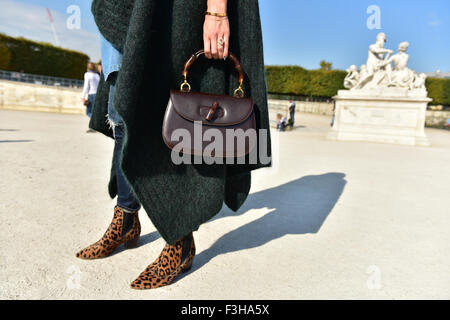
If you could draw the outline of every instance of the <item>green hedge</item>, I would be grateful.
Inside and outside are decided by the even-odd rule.
[[[307,70],[298,66],[266,66],[266,76],[268,88],[268,92],[272,94],[287,95],[302,96],[326,98],[334,96],[337,92],[337,90],[343,89],[343,81],[347,72],[335,70]]]
[[[348,73],[338,70],[313,70],[309,71],[311,75],[311,80],[310,91],[309,95],[312,97],[325,97],[329,98],[337,94],[338,90],[344,89],[344,79]]]
[[[450,106],[450,79],[434,78],[427,78],[426,82],[426,86],[428,91],[428,96],[434,100],[429,104],[436,105],[445,105]]]
[[[83,78],[89,58],[86,54],[66,49],[56,47],[50,44],[37,42],[21,38],[15,38],[0,34],[0,69],[10,71],[22,71],[26,73],[68,78],[75,79],[83,79]]]
[[[344,89],[343,83],[347,72],[339,70],[307,70],[298,66],[266,66],[266,75],[268,91],[272,96],[295,96],[315,98],[330,98],[337,94],[338,90]],[[450,105],[450,79],[427,78],[426,85],[428,92],[428,96],[434,100],[429,104],[436,105]]]
[[[297,95],[309,95],[308,93],[310,86],[311,77],[308,71],[298,66],[266,66],[266,76],[268,88],[269,93]]]

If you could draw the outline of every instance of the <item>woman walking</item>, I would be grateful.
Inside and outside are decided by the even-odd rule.
[[[92,114],[92,110],[94,103],[97,90],[100,78],[96,72],[96,68],[95,63],[89,62],[87,66],[87,71],[84,75],[84,84],[81,98],[82,102],[86,107],[86,115],[90,118]],[[92,132],[92,129],[88,129],[87,132]]]
[[[182,272],[189,270],[195,257],[195,247],[193,232],[221,210],[223,202],[236,212],[247,198],[250,187],[251,170],[271,166],[270,161],[263,163],[258,155],[257,163],[233,164],[173,164],[171,157],[171,151],[164,143],[161,132],[170,89],[180,88],[184,63],[197,50],[203,47],[206,59],[199,59],[190,69],[190,83],[197,92],[233,95],[237,76],[233,67],[226,59],[231,52],[240,59],[245,74],[243,89],[253,100],[257,129],[267,131],[266,139],[259,141],[258,147],[266,151],[270,158],[270,140],[265,77],[259,9],[257,0],[137,0],[126,2],[119,0],[93,0],[92,10],[99,29],[104,39],[102,50],[103,71],[89,127],[115,139],[114,155],[108,192],[113,199],[117,194],[117,204],[111,224],[100,240],[77,253],[78,258],[91,259],[107,257],[122,243],[129,247],[137,245],[140,233],[138,211],[142,206],[166,243],[160,255],[130,284],[133,289],[150,289],[170,284]]]

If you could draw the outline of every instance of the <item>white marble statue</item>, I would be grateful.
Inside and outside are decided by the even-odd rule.
[[[366,65],[361,66],[360,72],[353,64],[347,71],[348,73],[344,81],[345,88],[353,90],[364,89],[373,89],[385,87],[406,88],[409,90],[420,89],[425,89],[426,74],[419,75],[414,71],[408,68],[409,56],[406,52],[409,46],[409,42],[401,42],[398,48],[398,52],[392,56],[393,51],[389,49],[384,48],[386,41],[386,35],[383,33],[378,33],[376,43],[369,46],[368,58]]]
[[[416,74],[415,72],[414,82],[412,83],[412,87],[409,88],[412,89],[426,89],[426,86],[425,86],[427,75],[424,73]]]
[[[390,73],[389,77],[390,79],[387,85],[390,87],[398,87],[405,88],[414,89],[414,85],[416,74],[415,72],[407,67],[409,59],[409,56],[406,52],[409,46],[409,42],[401,42],[398,48],[398,53],[392,56],[387,62],[388,64],[392,63],[393,67]]]
[[[348,73],[344,80],[344,87],[348,89],[354,88],[353,87],[357,84],[358,84],[360,78],[360,74],[356,65],[352,65],[347,71]]]
[[[379,33],[377,36],[376,43],[369,46],[368,58],[367,61],[366,66],[369,74],[373,74],[380,69],[385,67],[384,63],[389,57],[393,52],[393,51],[389,49],[385,49],[384,46],[386,42],[386,35],[383,33]]]
[[[430,101],[425,85],[426,77],[423,73],[419,74],[408,68],[410,56],[407,52],[409,46],[409,42],[401,42],[396,53],[385,47],[386,37],[385,33],[379,33],[375,44],[369,46],[367,62],[359,68],[353,64],[349,67],[344,82],[345,90],[339,90],[333,98],[335,103],[334,108],[334,121],[327,138],[332,140],[353,141],[366,141],[407,145],[426,146],[430,145],[424,131],[427,106]]]

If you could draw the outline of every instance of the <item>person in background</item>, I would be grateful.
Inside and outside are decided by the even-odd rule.
[[[282,114],[278,113],[277,116],[277,126],[276,128],[280,131],[284,131],[286,126],[287,126],[287,121],[286,117],[283,117]]]
[[[292,127],[290,128],[294,128],[295,118],[295,112],[296,102],[292,100],[289,100],[290,105],[289,106],[290,123],[288,124]]]
[[[332,108],[333,113],[331,121],[330,126],[333,127],[335,119],[335,112],[336,106],[336,102],[333,98],[333,110]]]
[[[84,76],[84,84],[81,98],[83,103],[86,107],[86,114],[90,119],[92,112],[92,108],[94,104],[95,97],[100,79],[100,75],[96,72],[96,68],[95,63],[89,62],[87,66],[87,71]],[[87,132],[95,132],[91,129],[88,129]]]
[[[102,64],[101,59],[97,65],[97,72],[100,76],[102,72]]]

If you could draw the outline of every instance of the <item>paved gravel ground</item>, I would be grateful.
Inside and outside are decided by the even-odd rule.
[[[97,133],[86,133],[87,118],[82,116],[0,110],[0,229],[0,299],[316,299],[381,299],[450,298],[450,202],[450,132],[427,129],[427,134],[433,146],[428,148],[369,143],[327,141],[325,137],[329,127],[329,117],[303,114],[295,131],[274,135],[277,164],[273,169],[254,172],[251,194],[242,208],[236,213],[224,207],[216,217],[204,225],[194,234],[198,251],[192,270],[170,286],[155,290],[137,291],[129,289],[129,284],[160,252],[164,243],[143,210],[140,215],[143,228],[140,247],[130,250],[121,249],[109,258],[95,261],[78,260],[74,255],[77,250],[99,239],[111,220],[114,203],[107,194],[107,184],[113,145],[113,141]]]

